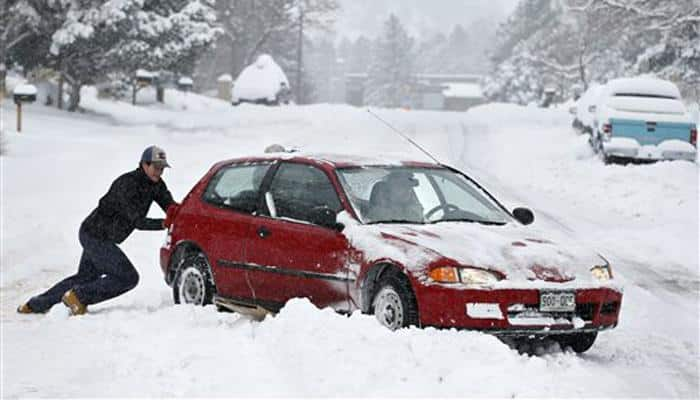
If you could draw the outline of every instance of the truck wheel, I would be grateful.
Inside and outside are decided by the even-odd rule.
[[[372,302],[372,307],[374,315],[381,324],[392,330],[414,325],[418,325],[418,310],[415,296],[411,288],[409,280],[397,270],[390,270],[381,276],[377,286],[378,288]]]
[[[203,253],[188,254],[179,269],[173,283],[173,296],[175,304],[190,304],[202,306],[212,303],[215,287],[213,281],[209,264]]]

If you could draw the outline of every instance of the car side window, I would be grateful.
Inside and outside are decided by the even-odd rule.
[[[265,164],[245,165],[237,165],[226,167],[221,170],[212,178],[205,191],[203,197],[204,201],[214,205],[226,207],[238,211],[249,213],[253,213],[257,207],[259,196],[259,191],[262,181],[270,167],[269,163]]]
[[[312,165],[289,163],[281,164],[272,181],[270,191],[274,200],[276,212],[278,217],[288,218],[303,221],[311,221],[312,211],[320,207],[326,207],[335,212],[341,211],[342,206],[333,185],[324,172]]]

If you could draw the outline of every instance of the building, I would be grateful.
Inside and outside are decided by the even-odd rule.
[[[475,74],[415,74],[411,90],[412,94],[409,102],[411,109],[463,111],[486,101],[482,91],[480,83],[483,77]],[[345,73],[345,102],[352,105],[359,106],[365,106],[364,95],[366,82],[369,76],[365,73]]]

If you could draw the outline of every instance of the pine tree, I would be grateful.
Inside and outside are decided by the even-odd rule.
[[[694,0],[663,1],[647,0],[523,0],[505,25],[500,29],[501,39],[492,56],[494,68],[487,85],[487,94],[498,100],[518,99],[521,103],[536,100],[544,86],[556,85],[563,96],[570,97],[575,87],[586,88],[591,81],[603,82],[615,77],[648,73],[672,80],[684,87],[692,87],[700,80],[700,54],[698,42],[700,26],[700,3]]]
[[[410,103],[412,80],[413,56],[413,40],[408,35],[398,18],[392,14],[386,22],[382,36],[376,40],[372,53],[372,60],[369,67],[366,93],[367,103],[374,106],[391,107],[397,107],[404,106]]]

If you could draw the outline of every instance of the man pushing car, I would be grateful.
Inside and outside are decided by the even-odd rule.
[[[72,315],[86,314],[88,306],[116,297],[134,288],[138,282],[140,276],[130,261],[118,246],[136,229],[156,231],[165,229],[164,220],[145,217],[154,200],[164,212],[175,203],[165,183],[161,177],[165,167],[169,167],[164,150],[156,146],[150,146],[143,151],[138,168],[119,177],[113,182],[108,192],[101,198],[97,207],[82,223],[79,232],[79,239],[83,249],[77,273],[64,279],[45,292],[32,298],[16,310],[20,313],[45,313],[55,304],[61,301],[69,308]]]

